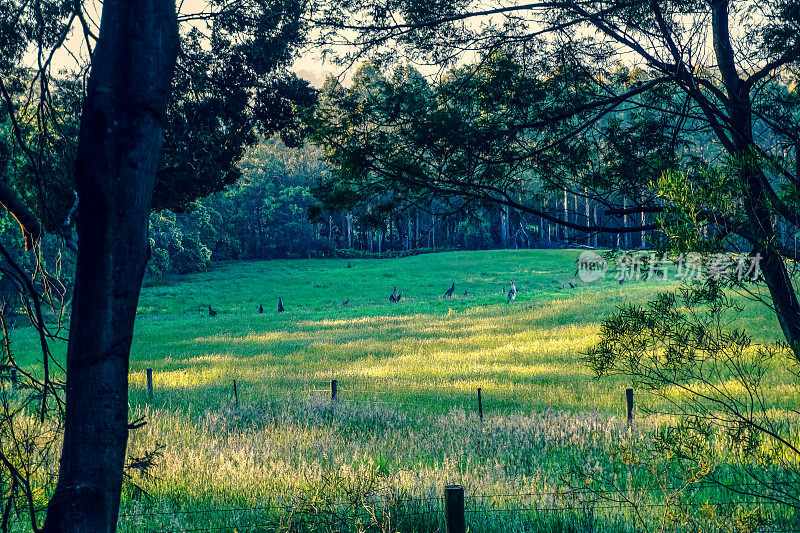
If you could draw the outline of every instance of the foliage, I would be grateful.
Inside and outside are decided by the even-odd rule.
[[[409,0],[371,4],[330,0],[318,15],[328,42],[339,40],[354,45],[358,52],[343,52],[346,60],[371,52],[375,60],[362,66],[349,90],[328,85],[310,127],[342,182],[337,188],[357,191],[361,202],[423,202],[432,195],[447,200],[452,210],[467,210],[477,201],[504,205],[582,232],[618,232],[660,227],[670,246],[738,250],[764,256],[763,275],[770,292],[767,303],[776,313],[788,344],[800,361],[800,301],[789,271],[798,252],[789,243],[800,225],[797,197],[798,147],[797,69],[800,58],[797,11],[782,0],[766,2],[717,0],[703,4],[667,1],[646,1],[578,4],[570,1],[520,4],[462,2],[446,6]],[[400,57],[429,60],[443,67],[461,61],[433,84],[409,91],[382,75],[383,59]],[[606,217],[636,217],[638,226],[602,223],[589,209],[571,216],[565,200],[568,191],[599,206]],[[564,211],[551,209],[537,191],[565,191]],[[416,99],[402,97],[410,91]]]
[[[63,441],[58,487],[48,506],[46,530],[88,527],[116,517],[128,431],[142,424],[125,425],[128,353],[143,264],[143,210],[149,210],[154,169],[162,144],[161,120],[166,113],[168,123],[154,207],[184,210],[198,197],[219,190],[238,176],[234,166],[259,129],[265,134],[285,129],[287,138],[298,139],[295,103],[307,105],[314,100],[309,86],[285,72],[295,46],[305,31],[300,15],[307,8],[304,2],[261,1],[249,3],[213,1],[196,13],[173,12],[184,4],[153,2],[146,12],[108,1],[102,8],[102,26],[92,21],[97,6],[89,3],[38,0],[4,3],[0,15],[3,55],[0,65],[0,189],[3,207],[18,220],[25,238],[23,260],[15,260],[18,233],[3,228],[1,271],[5,287],[15,289],[38,335],[42,368],[31,374],[18,366],[4,325],[3,371],[18,371],[36,404],[37,413],[27,403],[19,410],[4,389],[3,446],[0,472],[3,485],[2,530],[7,530],[12,511],[18,519],[26,515],[34,530],[39,530],[40,507],[51,494],[47,487],[57,476],[48,474],[46,484],[32,485],[28,481],[41,466],[38,458]],[[155,223],[156,269],[190,271],[206,268],[211,253],[202,243],[213,239],[215,219],[201,209],[191,213],[191,228],[178,228],[169,215]],[[51,345],[63,340],[65,312],[71,298],[59,275],[60,255],[48,266],[51,239],[42,233],[59,234],[65,245],[80,255],[82,268],[76,282],[75,312],[70,317],[69,366],[51,359]],[[95,391],[97,367],[83,358],[94,341],[104,354],[103,386]],[[118,35],[137,28],[147,36],[149,26],[156,29],[136,47],[121,45]],[[37,418],[44,439],[29,439],[15,429]],[[61,392],[64,367],[70,366],[69,382],[87,380],[66,399]],[[105,498],[102,509],[86,506],[87,498],[74,495],[88,488]],[[180,73],[173,78],[179,18],[183,24]],[[75,62],[75,71],[52,69],[56,56],[70,56]],[[91,319],[91,314],[108,304],[113,321]],[[94,406],[108,416],[80,426]],[[83,238],[83,248],[71,237],[74,222]],[[135,462],[140,468],[150,464],[153,455],[144,454]],[[4,305],[0,313],[0,323],[17,311]],[[87,460],[83,457],[93,445],[104,452]],[[48,426],[49,419],[66,417],[66,425]],[[130,170],[127,178],[114,170],[116,164]],[[120,230],[123,235],[110,239],[102,232]],[[30,452],[11,456],[16,445]],[[86,473],[93,483],[75,482]],[[171,86],[172,104],[163,109]],[[86,436],[100,426],[97,439]],[[114,298],[97,297],[106,290]],[[134,166],[120,162],[129,156]],[[129,67],[147,77],[132,75]],[[85,437],[84,447],[73,443]]]
[[[657,459],[672,458],[681,473],[691,472],[694,477],[682,483],[711,482],[757,499],[785,502],[793,506],[800,502],[798,461],[800,430],[794,408],[780,408],[770,403],[770,389],[786,367],[792,372],[786,384],[795,396],[798,392],[798,375],[794,358],[785,343],[756,343],[739,324],[738,316],[742,311],[741,305],[726,292],[723,283],[713,280],[683,288],[678,292],[663,292],[645,306],[625,305],[602,324],[599,342],[589,350],[586,360],[597,375],[621,374],[630,378],[636,388],[653,393],[662,400],[659,412],[676,418],[678,422],[662,429],[654,438],[655,448],[648,456]]]

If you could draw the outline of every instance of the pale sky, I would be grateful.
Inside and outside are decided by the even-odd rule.
[[[73,70],[79,70],[80,64],[88,61],[88,51],[83,33],[80,24],[76,21],[73,25],[70,33],[63,46],[54,54],[52,62],[52,69],[55,73],[62,69]],[[310,53],[305,53],[298,58],[290,69],[300,77],[306,79],[314,86],[318,88],[322,85],[329,74],[341,74],[341,68],[331,64],[323,64],[318,54]],[[99,32],[100,14],[100,3],[92,0],[84,3],[86,10],[86,17],[92,31],[95,35]],[[204,0],[186,0],[177,2],[179,13],[187,14],[200,12],[208,3]],[[38,60],[35,50],[26,56],[26,63],[33,67],[37,66]]]

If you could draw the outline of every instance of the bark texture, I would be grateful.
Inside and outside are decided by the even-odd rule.
[[[106,0],[82,115],[76,170],[76,180],[81,200],[78,231],[80,246],[68,344],[65,433],[57,488],[49,504],[44,530],[48,532],[111,532],[116,528],[128,432],[128,362],[135,315],[146,259],[147,223],[162,140],[163,121],[178,47],[178,34],[174,0]]]
[[[735,56],[730,38],[728,12],[730,5],[729,0],[718,0],[711,3],[714,50],[728,100],[726,108],[731,126],[730,139],[720,139],[724,144],[727,140],[733,147],[732,154],[740,163],[742,181],[745,187],[744,207],[748,217],[754,243],[754,254],[761,254],[760,268],[771,298],[782,331],[797,360],[800,361],[800,305],[785,263],[780,254],[772,246],[776,238],[765,175],[754,157],[757,147],[754,141],[752,123],[753,112],[750,91],[751,85],[742,80],[736,68]]]

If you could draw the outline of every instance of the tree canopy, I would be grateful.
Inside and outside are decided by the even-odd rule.
[[[665,1],[539,2],[511,5],[481,2],[432,3],[413,0],[366,6],[357,2],[326,2],[315,20],[326,27],[325,40],[345,45],[340,59],[352,60],[370,51],[375,61],[355,76],[351,90],[328,86],[314,124],[318,140],[343,179],[336,186],[372,196],[387,192],[412,198],[438,194],[463,203],[482,201],[507,205],[582,232],[619,231],[619,225],[598,225],[593,208],[570,215],[537,202],[535,184],[572,193],[600,206],[606,216],[634,216],[643,222],[627,231],[658,227],[664,230],[666,247],[738,248],[763,258],[762,272],[783,333],[800,360],[800,304],[787,266],[795,254],[780,235],[799,224],[797,154],[800,143],[797,85],[800,50],[800,10],[794,2]],[[413,101],[402,84],[380,78],[380,64],[400,58],[457,65]]]

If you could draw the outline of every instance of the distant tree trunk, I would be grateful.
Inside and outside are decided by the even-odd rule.
[[[501,244],[502,248],[508,248],[509,228],[509,206],[505,203],[502,208],[501,219]]]
[[[415,239],[414,248],[418,248],[419,246],[419,209],[415,210]]]
[[[431,238],[432,228],[429,228],[426,238],[427,238],[427,248],[431,248],[432,247],[431,242]]]
[[[645,248],[647,246],[646,239],[646,231],[643,229],[641,232],[641,248]],[[642,212],[641,215],[641,226],[644,227],[646,222],[646,216],[644,212]]]
[[[352,214],[348,214],[347,217],[347,242],[348,248],[352,248]]]
[[[112,532],[116,527],[128,433],[128,386],[129,354],[140,288],[146,262],[148,216],[160,156],[164,118],[178,47],[178,32],[174,0],[105,1],[81,118],[75,177],[81,201],[78,226],[79,248],[67,356],[65,431],[57,486],[48,506],[44,532]]]
[[[623,238],[624,246],[626,250],[631,248],[630,237],[630,233],[624,232]],[[623,222],[622,227],[627,229],[628,225],[628,215],[624,213],[623,217]],[[623,208],[628,208],[628,202],[626,198],[623,203]]]
[[[573,223],[577,223],[578,221],[579,214],[578,203],[578,195],[573,193],[573,205],[574,209],[573,210],[572,219]],[[578,241],[578,235],[576,230],[575,239],[576,245]]]
[[[588,188],[585,188],[584,191],[585,199],[584,197],[585,203],[585,224],[590,226],[590,202],[588,192]],[[585,243],[587,246],[591,246],[591,235],[588,231],[585,236]]]

